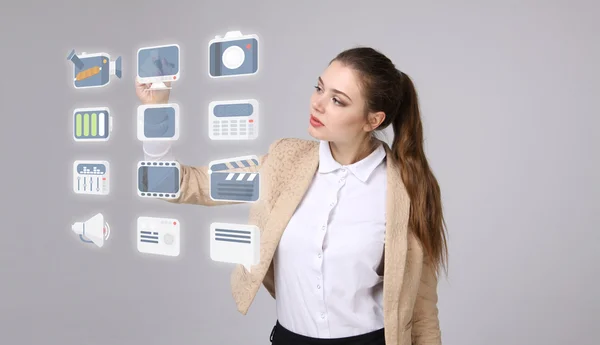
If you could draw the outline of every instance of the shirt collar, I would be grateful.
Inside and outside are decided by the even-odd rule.
[[[363,159],[350,165],[344,166],[347,168],[362,182],[366,182],[371,174],[375,169],[383,160],[386,156],[386,151],[380,142],[377,147],[370,155]],[[342,168],[342,165],[333,158],[328,141],[321,140],[319,150],[319,166],[318,171],[321,173],[328,173],[336,170]]]

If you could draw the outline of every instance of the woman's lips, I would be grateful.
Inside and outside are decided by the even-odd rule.
[[[317,127],[323,126],[325,125],[321,122],[315,117],[311,114],[310,118],[310,122],[312,126]]]

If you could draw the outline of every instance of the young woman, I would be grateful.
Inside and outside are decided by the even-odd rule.
[[[439,186],[428,164],[423,148],[423,136],[417,94],[409,76],[399,71],[387,57],[372,48],[360,47],[344,51],[334,58],[317,80],[307,116],[308,132],[317,140],[279,139],[270,146],[267,154],[261,156],[259,165],[240,169],[240,171],[259,171],[262,185],[260,200],[252,204],[249,222],[261,228],[260,263],[247,270],[239,264],[231,276],[232,292],[240,312],[245,314],[262,284],[276,300],[277,320],[270,337],[274,345],[318,344],[439,345],[441,341],[437,304],[437,285],[439,270],[447,264],[447,246]],[[182,165],[181,196],[172,202],[212,206],[232,203],[214,201],[210,198],[207,168]],[[143,103],[167,103],[169,91],[150,91],[147,85],[137,83],[137,95]],[[146,159],[171,159],[169,145],[146,142],[144,146]],[[374,134],[392,125],[395,137],[391,148]]]

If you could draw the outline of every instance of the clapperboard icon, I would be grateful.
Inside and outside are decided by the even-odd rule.
[[[217,201],[246,202],[255,202],[259,199],[260,187],[260,175],[258,172],[259,161],[257,156],[253,155],[213,161],[209,163],[210,195],[211,199]]]

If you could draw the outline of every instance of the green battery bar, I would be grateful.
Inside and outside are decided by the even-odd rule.
[[[110,133],[110,118],[108,108],[87,108],[85,109],[77,109],[74,113],[74,138],[79,141],[92,140],[107,140]]]

